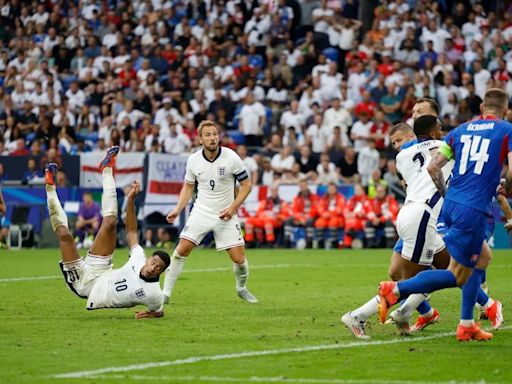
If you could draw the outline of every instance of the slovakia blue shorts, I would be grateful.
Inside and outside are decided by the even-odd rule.
[[[447,248],[452,257],[459,263],[470,268],[474,267],[481,252],[483,242],[486,238],[486,229],[488,221],[488,214],[467,206],[449,200],[445,200],[443,206],[441,216],[444,218],[445,226],[447,230],[443,238]]]

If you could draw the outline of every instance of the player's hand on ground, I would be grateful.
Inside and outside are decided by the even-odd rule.
[[[171,224],[175,221],[179,214],[179,212],[178,211],[174,209],[167,215],[166,219],[169,224]]]
[[[133,181],[131,185],[131,188],[129,193],[128,194],[127,198],[133,200],[137,195],[140,191],[140,185],[137,181]]]
[[[227,221],[231,219],[235,214],[235,210],[231,208],[226,208],[220,212],[219,217],[222,220]]]
[[[163,312],[147,311],[136,311],[135,316],[136,319],[147,318],[152,318],[161,317],[165,314]]]

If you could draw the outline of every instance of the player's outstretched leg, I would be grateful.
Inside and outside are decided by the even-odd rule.
[[[116,231],[117,227],[118,205],[115,181],[113,175],[113,170],[119,150],[119,146],[113,146],[108,150],[106,155],[100,162],[98,167],[102,173],[103,180],[102,207],[103,220],[99,230],[89,251],[89,257],[110,257],[113,253],[115,249],[117,240],[117,235]]]
[[[60,265],[68,283],[74,282],[78,277],[78,272],[82,265],[83,261],[78,253],[73,237],[68,228],[68,220],[60,202],[56,190],[56,185],[57,165],[54,163],[49,163],[45,171],[45,186],[47,197],[47,202],[50,220],[52,227],[58,238],[61,251],[62,260]]]
[[[379,296],[377,295],[364,304],[358,308],[345,314],[341,318],[341,320],[349,330],[356,338],[363,339],[368,339],[371,337],[365,334],[365,326],[367,319],[378,313]]]
[[[163,287],[164,303],[168,303],[172,294],[173,289],[176,282],[183,269],[186,258],[188,256],[195,246],[195,244],[188,240],[183,238],[181,238],[171,258],[171,263],[167,269],[165,273],[164,285]]]
[[[227,250],[228,254],[233,262],[233,271],[235,276],[236,282],[236,287],[237,295],[241,298],[249,303],[257,303],[258,301],[256,297],[249,292],[246,286],[249,274],[249,267],[248,262],[245,256],[245,248],[242,246],[237,246]]]

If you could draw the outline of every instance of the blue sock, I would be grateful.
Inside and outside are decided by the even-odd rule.
[[[482,271],[483,273],[481,275],[481,284],[485,284],[486,282],[486,269]]]
[[[413,278],[397,283],[400,294],[400,298],[404,298],[414,293],[430,293],[437,290],[454,287],[456,286],[456,279],[452,272],[447,270],[427,270],[419,273]]]
[[[417,308],[416,308],[420,315],[424,315],[428,313],[432,308],[429,303],[428,300],[423,300]]]
[[[479,286],[476,299],[477,303],[481,306],[485,305],[488,301],[489,299],[489,295],[485,293],[485,291]],[[475,268],[473,272],[473,274],[479,274],[481,279],[480,281],[481,283],[485,283],[486,270],[477,269]]]
[[[475,304],[477,300],[477,295],[480,288],[481,276],[482,270],[474,269],[472,274],[468,280],[462,288],[462,297],[461,316],[461,320],[474,320],[473,309]]]
[[[477,294],[476,302],[481,306],[483,306],[488,302],[489,298],[489,297],[481,287],[479,287]]]

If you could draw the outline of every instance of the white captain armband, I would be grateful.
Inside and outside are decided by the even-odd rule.
[[[240,182],[248,178],[249,177],[247,171],[245,170],[241,172],[240,173],[235,175],[236,180],[239,182]]]

